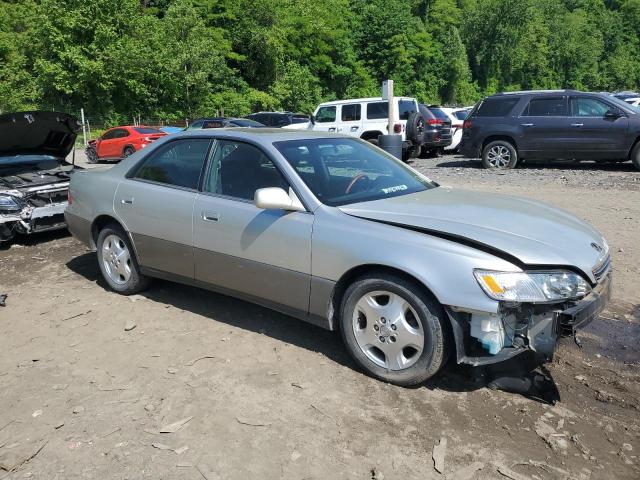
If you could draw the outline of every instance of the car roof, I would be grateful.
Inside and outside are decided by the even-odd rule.
[[[587,94],[598,95],[597,93],[591,92],[584,92],[576,90],[564,89],[550,89],[548,90],[526,90],[518,91],[502,92],[496,93],[487,97],[487,98],[491,98],[507,96],[530,95],[537,95],[560,94],[564,95],[567,94]]]
[[[234,127],[232,128],[226,128],[208,129],[185,131],[172,135],[171,138],[180,138],[209,136],[213,137],[220,136],[242,140],[251,140],[259,142],[274,142],[281,141],[326,138],[355,139],[352,136],[326,132],[307,130],[293,130],[277,128],[258,128]]]
[[[337,105],[357,103],[377,102],[381,102],[388,101],[380,97],[370,97],[366,98],[360,98],[352,99],[340,100],[325,102],[322,103],[318,106],[332,106]],[[410,101],[416,100],[412,97],[407,97],[395,96],[394,98],[398,100],[412,100]]]

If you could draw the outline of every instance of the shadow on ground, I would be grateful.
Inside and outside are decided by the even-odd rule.
[[[638,172],[631,162],[622,163],[618,162],[569,161],[522,161],[516,166],[516,170],[562,170],[583,171]],[[431,160],[436,162],[434,167],[439,168],[458,168],[483,169],[480,159],[472,159],[460,156],[452,158],[437,158]]]
[[[361,371],[346,351],[338,333],[329,331],[294,318],[254,304],[199,288],[156,279],[150,288],[140,294],[152,301],[164,304],[246,330],[267,335],[274,339],[316,352],[319,352],[336,363],[359,372]],[[548,372],[543,372],[544,382],[540,376],[540,372],[535,370],[535,365],[515,359],[503,364],[498,368],[474,368],[449,362],[436,377],[430,380],[426,384],[417,386],[453,392],[470,392],[486,387],[497,388],[522,394],[529,398],[552,403],[559,399],[558,391]],[[67,267],[74,272],[108,290],[97,265],[95,253],[87,253],[69,260]],[[496,379],[506,377],[513,379],[506,385],[495,385]]]

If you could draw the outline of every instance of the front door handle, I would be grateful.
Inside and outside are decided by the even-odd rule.
[[[351,132],[355,132],[357,131],[359,127],[357,126],[352,126],[351,128]]]
[[[122,200],[121,198],[121,203],[125,205],[132,205],[134,199],[132,198],[123,198]]]
[[[331,132],[335,132],[336,130],[336,128],[335,127],[332,127],[328,128],[328,131]]]
[[[522,123],[521,126],[526,127],[531,127],[535,125],[532,123]]]
[[[571,127],[581,127],[585,124],[581,123],[573,123],[572,122]]]
[[[204,221],[213,222],[218,222],[220,218],[220,215],[216,213],[209,212],[203,211],[202,214],[202,218]]]

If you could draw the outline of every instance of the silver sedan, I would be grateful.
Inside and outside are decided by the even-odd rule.
[[[72,177],[66,219],[71,232],[97,252],[98,265],[111,290],[127,295],[146,289],[152,276],[188,284],[246,299],[340,333],[347,349],[362,369],[379,379],[401,385],[417,384],[436,374],[448,357],[473,366],[499,362],[529,351],[541,361],[551,360],[559,336],[570,335],[597,315],[610,297],[610,258],[606,241],[595,229],[570,214],[539,202],[487,193],[470,192],[443,187],[366,142],[349,137],[307,131],[226,129],[183,133],[166,137],[108,170],[76,172]]]

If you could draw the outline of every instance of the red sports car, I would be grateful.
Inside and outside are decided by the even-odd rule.
[[[95,163],[101,160],[120,160],[143,148],[159,138],[167,134],[159,129],[143,126],[120,126],[109,129],[100,137],[95,140],[90,141],[86,149],[87,160],[91,163]]]

